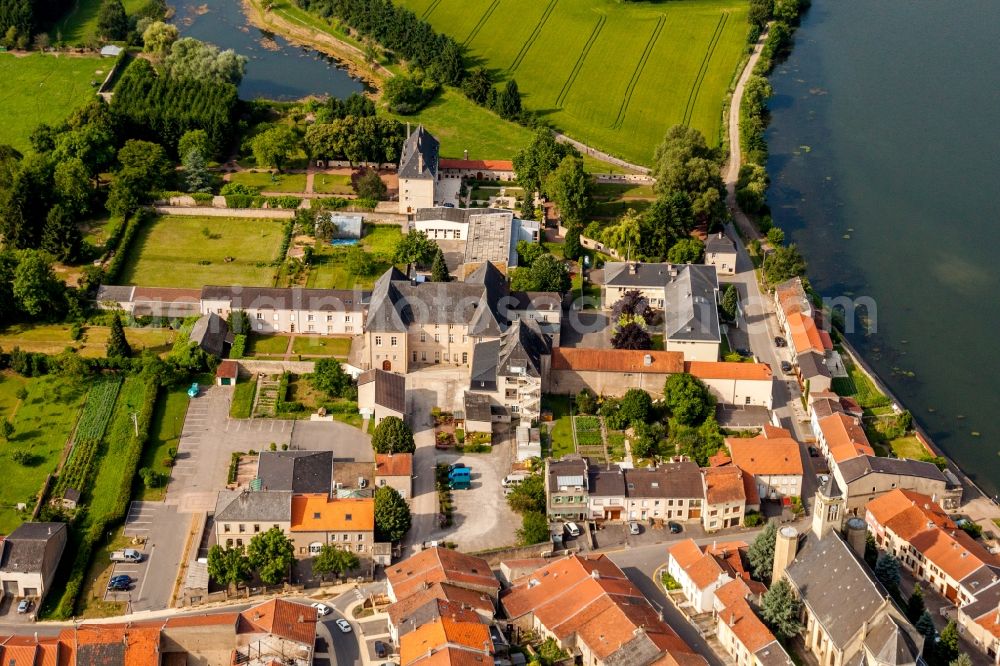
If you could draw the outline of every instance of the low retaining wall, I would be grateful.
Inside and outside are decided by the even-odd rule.
[[[596,173],[591,175],[597,183],[616,183],[639,184],[646,184],[653,185],[656,181],[652,176],[641,174],[614,174]]]
[[[186,216],[231,217],[256,218],[290,219],[294,217],[295,211],[288,209],[244,209],[218,208],[202,206],[187,206],[155,205],[150,207],[152,211],[160,214]]]
[[[290,372],[296,374],[309,374],[314,372],[315,361],[278,360],[239,359],[238,363],[240,370],[240,374],[248,376],[260,373],[271,375],[286,372]]]

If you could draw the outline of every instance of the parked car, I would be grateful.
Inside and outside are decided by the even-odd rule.
[[[316,602],[310,605],[317,610],[317,614],[319,617],[323,617],[327,615],[331,612],[331,608],[325,604],[320,602]]]
[[[670,521],[668,524],[668,528],[671,534],[677,534],[681,533],[683,528],[680,524],[676,522]]]
[[[121,582],[128,583],[132,582],[130,575],[120,574],[118,575],[112,576],[109,582]]]
[[[529,474],[525,472],[515,472],[507,475],[502,481],[502,485],[505,489],[519,484],[528,478]]]
[[[820,457],[820,453],[816,448],[812,446],[808,446],[808,452],[811,458],[812,457]]]
[[[381,641],[377,640],[374,643],[373,647],[376,658],[382,659],[387,657],[388,653],[387,644]]]
[[[342,633],[352,633],[352,628],[348,621],[342,618],[336,620],[336,624]]]
[[[786,339],[780,336],[775,336],[774,343],[776,347],[786,347],[787,343]]]
[[[452,479],[449,483],[450,490],[467,490],[471,489],[471,479],[467,476]]]
[[[142,561],[143,557],[141,552],[135,549],[123,549],[125,550],[114,551],[111,556],[111,561],[116,562],[132,562],[137,563]]]
[[[33,604],[32,600],[28,599],[24,599],[19,602],[17,609],[17,614],[25,614],[31,611]]]
[[[109,582],[107,588],[110,591],[127,591],[131,584],[130,580],[113,580]]]
[[[565,529],[568,534],[573,537],[577,537],[581,535],[581,530],[577,524],[573,522],[569,522],[565,524]]]
[[[456,463],[449,464],[448,469],[449,475],[457,469],[469,469],[467,464],[461,463]]]
[[[784,374],[792,374],[792,364],[788,361],[780,361],[780,368]]]
[[[752,353],[749,349],[743,348],[738,348],[734,351],[741,357],[748,358],[752,357]]]
[[[630,534],[636,535],[640,534],[641,530],[639,523],[631,520],[628,524]]]

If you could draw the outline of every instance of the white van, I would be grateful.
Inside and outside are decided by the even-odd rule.
[[[519,484],[528,478],[530,475],[524,472],[515,472],[507,475],[502,481],[502,487],[507,488]]]

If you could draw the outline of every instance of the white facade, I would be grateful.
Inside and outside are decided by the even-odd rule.
[[[682,353],[686,361],[695,361],[714,362],[719,360],[719,356],[720,342],[714,342],[676,340],[668,337],[664,339],[664,350]]]
[[[431,178],[400,178],[399,179],[399,214],[411,214],[418,209],[433,207],[435,203],[435,181]]]

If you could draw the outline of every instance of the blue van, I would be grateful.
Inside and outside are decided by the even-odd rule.
[[[463,477],[455,478],[450,481],[449,486],[451,490],[467,490],[471,488],[471,479],[467,476]]]
[[[460,468],[455,468],[449,472],[449,479],[453,481],[461,479],[469,480],[471,477],[471,468],[465,467]]]

